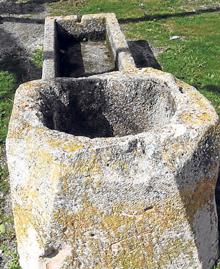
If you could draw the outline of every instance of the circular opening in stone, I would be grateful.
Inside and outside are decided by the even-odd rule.
[[[67,80],[63,80],[50,89],[42,92],[43,96],[43,100],[41,108],[43,115],[43,120],[46,127],[78,136],[84,136],[92,138],[99,137],[117,137],[129,135],[134,135],[154,128],[158,128],[168,123],[175,112],[175,104],[173,99],[169,92],[167,85],[162,82],[137,78],[125,79],[97,79],[87,78],[89,79]]]

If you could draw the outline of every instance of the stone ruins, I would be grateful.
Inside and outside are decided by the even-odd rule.
[[[166,269],[184,269],[188,268],[211,269],[218,258],[218,225],[215,200],[215,187],[218,175],[219,164],[218,117],[213,107],[196,89],[177,79],[172,75],[152,68],[137,68],[114,14],[59,17],[50,17],[46,19],[44,52],[45,56],[42,80],[28,82],[20,86],[16,93],[7,140],[7,155],[10,174],[11,191],[20,263],[23,269]]]

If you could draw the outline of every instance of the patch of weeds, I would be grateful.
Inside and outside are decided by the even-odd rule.
[[[0,144],[3,144],[5,141],[7,135],[8,125],[9,120],[11,111],[12,109],[13,104],[13,100],[9,98],[6,99],[0,102]]]
[[[32,58],[32,62],[37,68],[41,69],[43,65],[43,47],[39,48],[37,48],[32,54],[31,60]]]
[[[6,202],[6,197],[9,198],[9,190],[8,173],[7,166],[3,164],[0,167],[0,247],[1,253],[0,268],[1,266],[1,261],[5,264],[7,264],[7,268],[10,269],[21,269],[20,265],[19,267],[18,256],[16,250],[15,237],[15,233],[13,223],[13,217],[7,206],[6,205],[9,201]],[[7,207],[7,213],[5,212],[6,208]]]
[[[12,258],[8,264],[8,269],[22,269],[19,264],[19,258],[17,253],[13,253],[11,257],[12,257]]]
[[[219,260],[216,265],[216,267],[215,265],[213,269],[220,269],[220,260]]]
[[[7,133],[7,129],[11,111],[13,103],[13,97],[16,86],[16,79],[14,74],[7,71],[0,71],[0,145],[4,143]]]
[[[6,245],[5,241],[0,247],[0,249],[2,253],[4,256],[5,257],[6,257],[8,261],[7,262],[7,268],[10,269],[22,269],[19,264],[19,258],[16,250],[14,249],[9,248],[7,243]]]
[[[6,165],[1,165],[0,168],[0,247],[1,253],[0,268],[1,266],[1,261],[5,264],[7,264],[7,268],[10,269],[20,269],[20,267],[18,261],[18,257],[16,252],[15,241],[15,234],[13,224],[13,217],[10,212],[5,213],[6,203],[6,197],[8,197],[9,192],[8,173]]]
[[[7,132],[7,128],[10,115],[12,107],[13,101],[13,96],[16,85],[16,80],[15,75],[7,71],[0,71],[0,145],[1,143],[2,145],[5,140]]]
[[[7,71],[0,71],[0,98],[6,98],[10,96],[11,98],[12,92],[16,83],[15,76],[11,73]]]
[[[0,167],[0,191],[4,193],[8,193],[9,188],[8,183],[8,179],[7,181],[8,175],[8,171],[6,166],[2,165]]]
[[[5,213],[6,203],[6,197],[8,197],[9,193],[8,171],[6,164],[1,164],[0,167],[0,242],[6,240],[4,239],[9,239],[14,237],[13,220],[12,214],[9,212]],[[8,208],[7,211],[9,211]]]

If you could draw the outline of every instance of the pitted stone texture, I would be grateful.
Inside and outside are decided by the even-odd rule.
[[[215,186],[219,167],[218,118],[210,103],[192,87],[177,80],[169,74],[150,69],[144,69],[128,74],[117,72],[87,79],[59,79],[53,82],[34,81],[20,86],[17,91],[7,139],[7,152],[10,174],[14,216],[21,266],[25,269],[60,268],[64,269],[79,268],[112,268],[118,269],[135,268],[141,269],[170,268],[212,268],[218,257],[218,237],[216,207],[214,197]],[[104,132],[107,128],[101,120],[104,116],[112,130],[111,137]],[[94,122],[99,122],[100,126],[95,129]],[[99,134],[95,133],[96,129],[101,130]]]

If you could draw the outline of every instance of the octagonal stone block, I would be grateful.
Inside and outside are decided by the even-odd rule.
[[[35,81],[21,85],[17,90],[7,138],[7,152],[15,225],[21,266],[25,269],[91,268],[102,269],[119,269],[212,268],[218,257],[218,232],[217,217],[214,193],[219,167],[218,116],[209,102],[192,87],[176,79],[172,75],[148,68],[127,73],[116,72],[86,78],[70,79],[60,78],[53,81]]]

